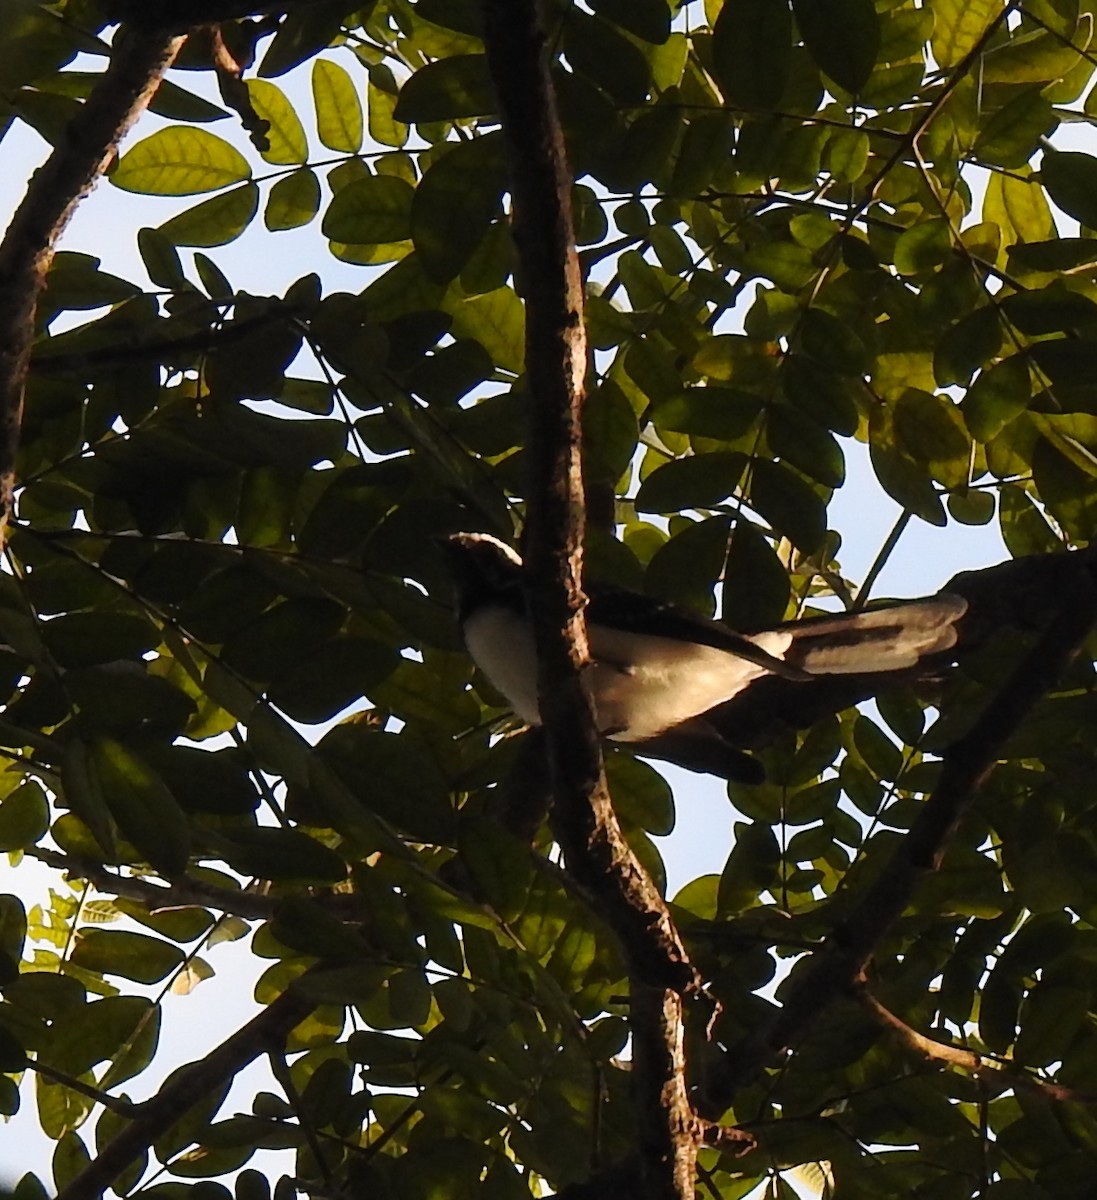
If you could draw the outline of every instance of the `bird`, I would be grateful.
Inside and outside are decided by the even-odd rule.
[[[947,590],[930,597],[840,614],[815,616],[747,634],[673,604],[634,591],[594,584],[587,586],[586,618],[591,661],[583,669],[582,682],[590,697],[598,732],[604,739],[639,754],[740,783],[763,782],[763,766],[748,753],[784,727],[805,728],[824,716],[855,704],[894,683],[930,674],[954,658],[967,599]],[[455,589],[457,621],[471,658],[523,722],[538,726],[537,662],[527,605],[522,557],[510,546],[487,532],[457,532],[440,542]]]

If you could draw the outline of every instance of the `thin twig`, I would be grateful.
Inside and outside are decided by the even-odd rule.
[[[907,1047],[925,1059],[956,1067],[969,1073],[997,1093],[1012,1090],[1026,1090],[1053,1100],[1087,1104],[1097,1103],[1097,1091],[1076,1089],[1034,1076],[989,1056],[931,1038],[919,1032],[889,1010],[864,988],[858,994],[862,1004],[876,1020],[893,1034]]]

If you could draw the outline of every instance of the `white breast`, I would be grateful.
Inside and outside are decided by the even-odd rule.
[[[465,642],[471,657],[522,719],[531,724],[539,724],[536,682],[536,659],[531,630],[527,622],[510,610],[485,606],[472,614],[464,623]]]
[[[584,683],[593,698],[599,730],[614,740],[632,742],[648,739],[737,695],[751,681],[765,674],[765,669],[725,651],[688,642],[592,627],[591,648],[595,661],[584,671]],[[465,641],[472,657],[521,718],[531,724],[539,723],[536,683],[536,661],[531,632],[527,623],[517,614],[500,608],[484,608],[473,614],[464,624]],[[750,639],[769,653],[780,658],[793,639],[787,631],[773,631]]]

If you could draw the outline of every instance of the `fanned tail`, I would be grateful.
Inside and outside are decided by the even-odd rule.
[[[784,626],[780,632],[792,634],[792,642],[784,656],[785,662],[814,675],[838,675],[901,671],[915,667],[926,657],[945,654],[957,645],[957,624],[969,607],[962,597],[946,593],[928,599],[831,617],[812,618]]]

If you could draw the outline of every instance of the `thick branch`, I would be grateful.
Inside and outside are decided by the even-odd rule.
[[[875,947],[903,910],[920,880],[939,866],[950,837],[988,777],[1009,738],[1039,699],[1053,687],[1063,670],[1082,647],[1097,615],[1097,568],[1091,555],[1078,553],[1072,587],[1062,590],[1060,610],[969,731],[946,752],[938,785],[888,865],[829,936],[822,949],[791,980],[780,1012],[728,1055],[721,1072],[712,1072],[703,1112],[715,1118],[728,1106],[738,1088],[796,1043],[835,997],[848,993],[861,974]]]
[[[215,1091],[261,1054],[283,1045],[288,1035],[315,1007],[315,1003],[300,996],[292,986],[264,1010],[205,1057],[176,1073],[158,1094],[140,1106],[140,1114],[124,1129],[80,1172],[58,1194],[57,1200],[97,1200],[128,1166],[197,1102]]]
[[[0,543],[5,537],[13,506],[15,458],[20,435],[25,385],[37,305],[57,241],[79,203],[105,170],[118,144],[147,105],[183,41],[183,37],[122,31],[117,37],[109,65],[98,85],[68,126],[65,137],[35,174],[0,246]]]
[[[581,581],[585,501],[581,465],[581,418],[587,362],[582,280],[576,253],[570,200],[571,183],[550,74],[545,35],[536,0],[485,0],[487,56],[511,153],[514,234],[520,261],[519,287],[526,299],[526,375],[530,398],[530,474],[524,554],[527,570],[527,594],[537,650],[539,702],[554,791],[554,832],[563,849],[569,871],[594,895],[624,946],[630,965],[638,1164],[644,1192],[651,1197],[692,1197],[700,1128],[685,1092],[680,992],[697,988],[699,982],[659,893],[627,845],[611,806],[591,704],[580,679],[588,656]]]

